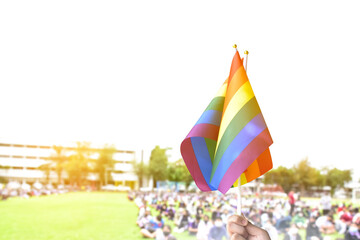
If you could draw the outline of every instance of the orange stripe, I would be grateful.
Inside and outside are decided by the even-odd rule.
[[[248,81],[247,75],[245,70],[239,57],[238,57],[237,61],[234,60],[236,60],[236,56],[235,54],[233,64],[239,68],[232,67],[230,73],[228,86],[225,100],[224,105],[223,113],[225,112],[228,105],[232,98],[243,84]],[[234,64],[234,61],[237,63]]]
[[[247,180],[249,182],[258,177],[261,175],[260,172],[260,171],[257,159],[247,168],[248,169],[244,172]]]
[[[271,157],[270,153],[269,148],[265,150],[244,172],[244,173],[246,177],[247,183],[250,182],[266,173],[267,172],[272,169],[273,166]]]

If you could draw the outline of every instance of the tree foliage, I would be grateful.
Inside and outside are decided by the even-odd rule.
[[[156,187],[156,182],[158,181],[162,181],[166,180],[168,175],[167,172],[168,158],[166,154],[167,149],[159,148],[161,147],[157,146],[152,150],[149,162],[149,172],[152,177],[153,177],[154,187]]]
[[[184,159],[180,159],[174,162],[170,163],[169,162],[168,171],[168,180],[172,181],[181,182],[185,182],[188,187],[193,180],[183,160]]]
[[[320,175],[320,171],[315,168],[311,167],[307,157],[306,159],[301,160],[298,164],[293,167],[294,171],[294,175],[295,181],[298,185],[302,194],[306,191],[310,189],[309,188],[313,186],[317,186],[319,177]]]
[[[65,169],[66,162],[68,159],[65,153],[65,151],[64,147],[60,146],[53,146],[53,148],[55,152],[56,153],[52,154],[51,158],[55,163],[55,170],[57,174],[58,180],[58,184],[62,184],[62,178],[63,172]]]
[[[86,183],[88,174],[89,173],[91,169],[90,156],[91,153],[90,148],[90,143],[84,142],[77,142],[76,153],[70,156],[65,166],[65,168],[68,174],[69,180],[71,185],[76,185],[79,187],[83,186]]]
[[[143,179],[149,176],[150,176],[150,171],[149,166],[142,161],[138,163],[135,159],[134,159],[132,163],[133,165],[134,171],[138,178],[139,182],[139,186],[140,188],[143,187]]]
[[[294,169],[289,169],[281,166],[276,169],[272,170],[266,174],[264,176],[264,183],[269,184],[277,184],[281,186],[286,193],[289,193],[295,183],[294,173]]]
[[[50,179],[51,167],[51,162],[47,162],[47,163],[41,165],[39,168],[44,173],[45,177],[47,183],[50,183]]]
[[[291,168],[288,168],[281,166],[276,169],[274,169],[265,174],[263,182],[267,184],[277,184],[281,186],[287,194],[293,187],[298,188],[302,195],[312,187],[317,187],[330,186],[332,194],[334,193],[335,189],[340,187],[344,187],[344,185],[352,180],[351,174],[351,170],[340,170],[336,168],[332,169],[325,168],[321,171],[311,166],[307,158],[305,158],[297,164]]]
[[[97,174],[99,178],[100,188],[104,183],[106,184],[105,180],[107,179],[109,180],[111,179],[110,170],[111,172],[114,168],[114,161],[113,156],[116,151],[115,147],[113,146],[106,145],[100,150],[98,159],[96,161],[95,165],[94,170]]]
[[[344,187],[344,185],[352,180],[351,174],[352,174],[351,170],[340,170],[336,168],[332,168],[334,169],[324,169],[325,181],[325,183],[326,185],[331,187],[331,194],[333,194],[335,189],[340,187]]]

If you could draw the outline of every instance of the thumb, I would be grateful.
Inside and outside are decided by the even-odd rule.
[[[263,229],[254,225],[249,221],[245,228],[249,235],[253,236],[257,236],[257,239],[266,240],[270,240],[270,238],[266,230]]]

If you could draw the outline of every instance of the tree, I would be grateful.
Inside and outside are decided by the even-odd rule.
[[[265,184],[276,184],[282,187],[285,192],[289,193],[296,181],[294,177],[294,171],[295,170],[286,168],[286,167],[281,166],[276,169],[274,169],[265,174],[263,180]]]
[[[168,158],[166,154],[167,149],[163,149],[158,146],[157,146],[152,150],[149,162],[149,170],[150,174],[153,178],[154,187],[156,187],[157,180],[158,181],[163,181],[167,179],[167,172]]]
[[[55,170],[57,174],[58,179],[58,183],[59,185],[62,184],[62,174],[65,168],[67,157],[65,154],[65,149],[61,146],[55,146],[54,144],[53,149],[55,150],[55,154],[53,154],[51,158],[55,163]]]
[[[114,166],[113,154],[114,154],[116,150],[114,146],[111,146],[105,145],[103,149],[100,150],[99,157],[96,162],[95,167],[95,172],[98,174],[99,178],[100,187],[107,183],[105,180],[111,178],[110,171],[113,170]]]
[[[193,180],[182,158],[178,160],[169,164],[168,169],[168,180],[178,182],[185,182],[188,187]]]
[[[331,188],[331,194],[333,195],[335,190],[340,187],[344,187],[345,183],[351,182],[352,178],[351,176],[352,174],[351,170],[340,170],[336,168],[332,168],[334,169],[324,169],[325,185],[330,186]]]
[[[39,169],[44,172],[46,181],[46,183],[50,183],[50,179],[51,167],[51,162],[48,162],[39,166]]]
[[[140,188],[143,187],[143,180],[144,178],[149,176],[150,175],[150,171],[149,166],[144,163],[142,159],[140,163],[139,163],[134,159],[132,163],[133,165],[134,171],[138,178],[139,182],[139,186]]]
[[[0,183],[7,183],[9,180],[7,178],[0,176]],[[0,170],[3,169],[7,171],[7,170],[11,168],[8,166],[6,166],[0,165]]]
[[[90,147],[90,143],[85,142],[81,143],[82,142],[77,142],[77,144],[76,153],[70,156],[69,161],[67,162],[65,167],[67,171],[71,185],[73,185],[77,184],[78,187],[81,187],[87,181],[87,177],[90,170],[90,153],[91,155]]]
[[[320,171],[310,166],[310,164],[307,157],[306,159],[301,160],[298,164],[293,167],[295,179],[298,184],[300,188],[301,195],[303,195],[307,189],[308,190],[310,186],[316,186],[319,182]]]

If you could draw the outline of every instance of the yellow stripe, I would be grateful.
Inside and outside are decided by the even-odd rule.
[[[248,101],[254,97],[254,94],[250,84],[248,80],[247,82],[243,84],[232,98],[229,103],[226,109],[222,119],[221,122],[218,139],[221,139],[226,129],[230,123],[231,121],[238,112]],[[218,140],[216,150],[218,146],[218,145],[220,141],[219,142]]]
[[[246,177],[244,173],[242,173],[240,177],[241,186],[242,185],[243,185],[247,183],[247,181]],[[233,185],[233,187],[238,187],[238,180],[237,178]]]
[[[226,91],[228,84],[226,83],[224,83],[218,91],[215,97],[225,97]]]
[[[242,173],[240,177],[241,179],[241,185],[243,185],[247,183],[247,181],[246,177],[244,173]]]

